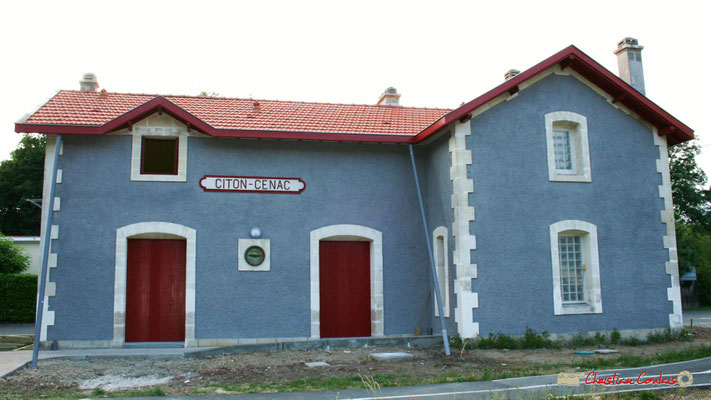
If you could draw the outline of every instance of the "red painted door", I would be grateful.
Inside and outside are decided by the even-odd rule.
[[[186,240],[129,239],[127,250],[126,323],[125,338],[126,342],[163,342],[184,341],[185,327],[185,287],[186,265]]]
[[[370,242],[321,241],[320,246],[320,323],[321,337],[359,337],[371,335],[370,265]]]

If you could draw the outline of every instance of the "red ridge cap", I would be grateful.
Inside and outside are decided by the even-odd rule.
[[[642,117],[659,130],[674,128],[668,137],[668,144],[672,145],[693,139],[693,130],[668,113],[617,76],[605,68],[575,46],[571,45],[480,96],[443,116],[417,135],[415,141],[421,142],[439,130],[460,119],[492,100],[508,91],[512,91],[522,83],[561,62],[565,62],[567,68],[572,68],[601,89]]]

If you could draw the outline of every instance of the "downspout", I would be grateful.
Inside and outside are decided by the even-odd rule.
[[[54,154],[54,164],[52,168],[52,176],[49,197],[48,214],[45,226],[44,235],[45,238],[44,243],[41,274],[35,325],[35,333],[33,347],[33,353],[31,366],[32,370],[37,368],[38,356],[45,298],[46,283],[48,272],[48,262],[51,238],[51,229],[53,213],[53,204],[55,191],[58,160],[61,143],[61,135],[57,135]]]
[[[442,295],[440,292],[440,287],[437,276],[432,245],[430,240],[429,231],[423,201],[413,149],[413,145],[409,143],[409,151],[417,192],[426,241],[429,258],[433,279],[435,296],[439,314],[442,336],[446,356],[451,355],[450,350],[447,331],[444,318],[442,299]]]

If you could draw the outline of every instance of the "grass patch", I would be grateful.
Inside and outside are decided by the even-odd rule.
[[[474,339],[463,339],[457,335],[451,338],[450,346],[461,350],[482,349],[537,349],[541,348],[556,349],[567,348],[600,347],[612,345],[638,346],[645,344],[658,344],[677,341],[690,341],[692,338],[688,330],[673,331],[669,329],[652,332],[644,339],[636,337],[622,338],[621,334],[615,329],[608,336],[599,332],[591,336],[587,333],[578,333],[566,339],[552,339],[547,331],[539,333],[527,327],[525,334],[521,336],[509,336],[500,332],[495,334],[490,333],[488,337],[480,336]]]
[[[371,376],[355,375],[344,377],[331,377],[325,378],[317,377],[301,379],[283,382],[254,382],[229,385],[215,385],[228,392],[242,393],[279,392],[318,390],[337,390],[362,388],[376,391],[383,387],[409,386],[444,383],[483,381],[515,377],[539,375],[546,373],[550,373],[551,369],[545,370],[545,367],[521,368],[504,372],[496,372],[489,368],[470,367],[459,371],[448,371],[443,373],[427,376],[417,376],[406,374],[376,374]]]
[[[572,368],[579,368],[583,370],[593,370],[634,367],[683,361],[707,357],[711,357],[711,346],[702,346],[696,348],[661,353],[648,357],[622,355],[615,358],[592,358],[562,365],[541,364],[525,368],[515,368],[504,371],[497,371],[487,368],[470,367],[465,369],[440,373],[427,376],[416,376],[404,374],[378,374],[371,376],[354,375],[346,377],[312,378],[300,379],[284,382],[255,382],[231,385],[217,385],[222,389],[230,392],[247,393],[281,391],[327,390],[337,390],[363,388],[374,390],[373,388],[462,382],[485,381],[526,376],[553,374]],[[647,397],[631,397],[635,398],[649,398]]]
[[[586,370],[636,367],[677,362],[709,357],[711,357],[711,346],[701,346],[698,347],[675,351],[671,351],[660,353],[650,357],[645,357],[626,355],[621,355],[615,358],[595,358],[585,359],[570,366],[579,367]]]

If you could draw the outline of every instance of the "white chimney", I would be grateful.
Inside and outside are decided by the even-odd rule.
[[[383,105],[400,106],[399,101],[400,95],[394,87],[388,87],[381,95],[376,105]]]
[[[520,71],[515,69],[509,69],[505,74],[505,80],[507,81],[512,78],[520,74]]]
[[[617,54],[619,73],[620,78],[627,82],[640,93],[645,94],[645,87],[641,54],[643,47],[638,44],[638,40],[630,37],[626,37],[618,43],[618,49],[613,53]]]
[[[93,73],[84,73],[82,80],[78,83],[80,83],[80,91],[98,91],[98,83],[96,75]]]

